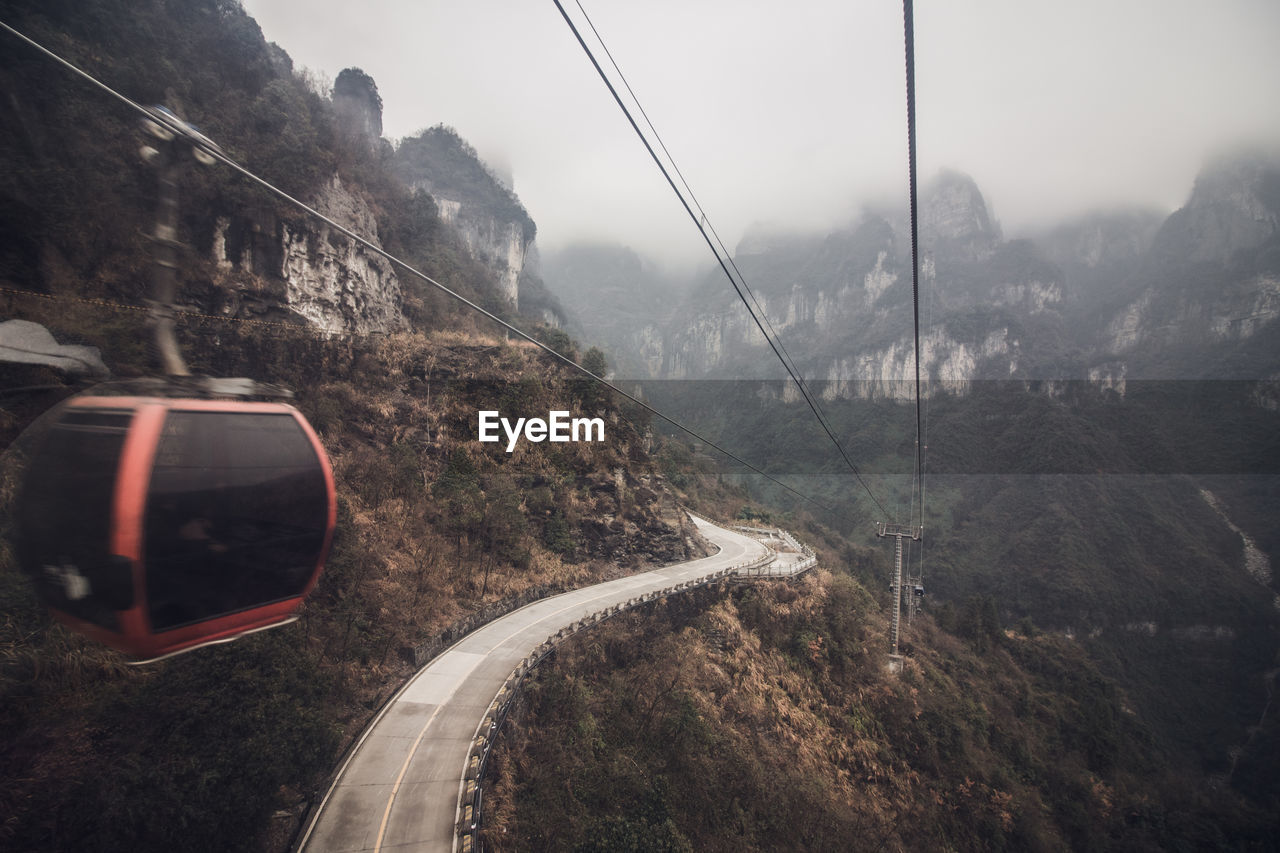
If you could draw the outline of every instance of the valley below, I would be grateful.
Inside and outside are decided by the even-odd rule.
[[[172,232],[175,342],[196,377],[241,377],[288,388],[331,462],[338,518],[325,570],[292,624],[141,667],[55,621],[37,596],[38,567],[19,564],[29,454],[59,405],[77,394],[119,394],[158,373],[152,320],[157,175],[139,156],[138,117],[16,40],[0,56],[0,321],[0,381],[0,848],[16,851],[294,851],[351,751],[419,673],[498,618],[544,600],[706,558],[713,550],[689,516],[796,537],[818,566],[798,576],[724,579],[655,596],[563,637],[527,668],[492,741],[469,842],[489,851],[874,850],[1273,850],[1280,827],[1280,723],[1274,701],[1280,653],[1280,158],[1269,148],[1240,148],[1208,159],[1177,210],[1110,209],[1008,234],[974,177],[946,169],[921,184],[919,304],[915,303],[906,205],[866,202],[823,228],[751,226],[728,254],[770,341],[719,270],[686,274],[607,239],[539,247],[539,213],[521,201],[510,166],[490,163],[444,117],[403,139],[383,135],[383,98],[371,74],[347,67],[332,81],[296,64],[235,0],[9,2],[0,17],[145,104],[170,104],[263,183],[218,166],[184,171]],[[904,600],[893,600],[894,543],[875,534],[883,522],[924,531],[903,544]],[[895,606],[905,602],[898,657],[890,657]],[[770,344],[805,381],[812,409]]]

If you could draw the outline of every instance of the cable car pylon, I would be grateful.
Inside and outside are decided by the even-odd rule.
[[[902,597],[903,597],[903,546],[902,541],[904,536],[918,542],[923,536],[923,526],[907,525],[895,523],[883,522],[877,524],[877,537],[893,537],[895,541],[895,569],[891,587],[893,600],[893,610],[891,626],[891,636],[890,669],[895,672],[901,670],[901,656],[899,652],[899,643]]]

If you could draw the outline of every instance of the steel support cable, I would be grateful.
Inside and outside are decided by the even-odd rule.
[[[917,477],[923,477],[923,466],[921,412],[919,289],[918,206],[916,128],[913,0],[904,0],[904,19],[908,139],[911,251],[915,363],[916,429],[916,466]],[[920,505],[920,523],[923,527],[923,494]]]
[[[803,397],[821,426],[857,480],[880,511],[887,516],[888,512],[872,492],[830,428],[818,413],[818,409],[811,394],[783,356],[774,340],[765,330],[763,323],[751,307],[738,282],[730,272],[703,224],[675,183],[670,173],[657,154],[581,34],[578,28],[564,8],[560,0],[552,0],[600,77],[646,149],[715,256],[719,265],[773,351],[799,389]]]
[[[238,164],[219,149],[210,147],[193,138],[192,142],[204,152],[265,189],[294,205],[417,278],[429,284],[549,354],[559,361],[597,382],[766,479],[802,499],[829,512],[834,509],[786,484],[605,379],[588,370],[535,338],[401,260],[357,233],[321,213]],[[12,34],[74,73],[148,118],[154,118],[146,108],[113,89],[0,20],[0,27]]]
[[[937,294],[936,275],[932,253],[926,253],[925,264],[929,273],[926,277],[926,282],[928,305],[928,314],[925,325],[928,330],[933,328]],[[921,441],[924,452],[928,450],[929,408],[930,397],[925,397],[923,403],[923,425]],[[923,526],[923,509],[925,498],[925,488],[927,477],[927,454],[922,456],[920,478],[921,522]],[[923,540],[920,549],[920,577],[923,584],[925,566]],[[932,395],[933,379],[926,377]]]
[[[733,258],[676,162],[613,55],[580,0],[574,1],[622,84],[628,93],[689,197],[700,216],[700,221],[705,223],[719,248],[718,256],[722,254],[746,291],[776,341],[787,364],[794,368],[799,381],[804,385],[804,379],[777,331],[773,326],[766,312]],[[828,420],[819,402],[818,407],[818,418]]]
[[[773,326],[765,310],[736,263],[676,162],[620,67],[580,0],[574,0],[578,8],[654,137],[700,216],[699,221],[705,224],[719,248],[711,247],[718,259],[724,258],[747,293],[769,331],[765,335],[767,341],[771,334],[781,352],[779,357],[800,386],[807,391],[808,386],[777,331]],[[814,395],[815,413],[825,429],[831,423],[818,398]]]
[[[768,330],[765,334],[767,340],[771,334],[781,352],[784,367],[788,367],[798,384],[807,390],[808,384],[784,344],[779,333],[772,324],[767,313],[734,260],[667,146],[594,23],[580,0],[575,0],[575,3],[643,119],[699,214],[699,221],[705,224],[719,249],[712,248],[719,258],[724,258],[747,293]],[[831,422],[821,404],[819,396],[813,395],[813,401],[816,406],[815,413],[824,428],[829,427]]]

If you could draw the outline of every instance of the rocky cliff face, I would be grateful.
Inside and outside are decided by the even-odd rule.
[[[275,316],[281,311],[301,317],[324,332],[354,334],[387,333],[404,329],[407,324],[401,312],[400,283],[390,262],[347,237],[310,219],[289,220],[236,218],[219,218],[212,241],[212,259],[221,273],[224,298],[221,313],[233,316]],[[336,175],[310,202],[319,212],[377,243],[377,227],[373,211],[363,197],[344,186]]]
[[[278,221],[271,216],[237,215],[217,220],[210,249],[226,292],[213,298],[221,314],[275,318],[300,317],[328,333],[388,333],[405,328],[399,280],[392,265],[374,252],[307,218]],[[358,69],[346,69],[335,84],[333,99],[337,131],[351,156],[366,157],[381,145],[391,159],[393,172],[411,191],[428,194],[442,223],[453,231],[466,251],[492,273],[492,288],[511,309],[518,309],[522,282],[530,289],[537,319],[558,323],[562,309],[528,267],[536,227],[513,194],[486,169],[472,148],[449,128],[434,128],[402,143],[394,153],[381,137],[381,102],[374,81]],[[359,187],[348,186],[336,175],[309,200],[317,210],[379,245],[377,217]]]
[[[482,162],[476,151],[451,128],[439,125],[402,141],[394,153],[394,167],[401,180],[416,192],[428,193],[434,200],[442,220],[456,228],[470,254],[494,272],[496,288],[514,309],[519,306],[519,286],[536,234],[536,226],[511,189]]]
[[[236,3],[160,3],[134,4],[127,16],[136,26],[120,29],[80,26],[70,6],[17,15],[45,38],[58,37],[75,56],[147,59],[127,82],[136,97],[160,98],[193,121],[256,175],[428,270],[445,266],[459,290],[505,312],[524,286],[533,316],[546,317],[559,307],[526,267],[536,228],[511,191],[484,168],[469,145],[444,128],[436,131],[435,159],[417,160],[418,174],[398,176],[396,151],[382,136],[382,102],[372,77],[352,67],[339,74],[328,100],[312,74],[296,73],[286,52],[264,41],[261,31]],[[0,249],[0,275],[6,286],[136,304],[146,297],[149,249],[139,236],[155,227],[155,177],[138,167],[136,121],[104,110],[98,92],[49,85],[36,59],[6,53],[0,60],[0,88],[5,120],[0,129],[0,229],[7,237]],[[405,327],[404,311],[425,328],[444,321],[438,298],[397,275],[385,261],[294,209],[247,186],[228,169],[218,168],[179,177],[179,238],[193,247],[182,259],[180,305],[220,317],[310,324],[332,333],[386,333]],[[417,180],[426,181],[451,225],[439,223],[432,205],[406,191]],[[103,20],[121,20],[123,4],[89,4]],[[492,280],[458,250],[460,245],[491,266]]]
[[[678,286],[661,271],[645,261],[629,248],[609,245],[583,244],[548,255],[542,261],[543,275],[561,299],[573,308],[574,325],[570,331],[586,345],[599,345],[611,354],[610,367],[619,376],[648,378],[662,375],[666,332],[680,299]]]
[[[340,72],[334,83],[332,102],[339,133],[349,141],[367,149],[373,148],[382,138],[382,102],[375,81],[361,69],[349,68]]]
[[[532,241],[525,239],[523,224],[517,221],[505,221],[491,215],[487,215],[470,203],[435,193],[434,197],[442,221],[456,228],[471,256],[491,269],[495,276],[497,289],[512,307],[519,308],[519,284]],[[430,192],[430,183],[420,182],[414,185],[415,190]]]
[[[827,235],[821,241],[775,237],[755,231],[739,247],[737,261],[774,329],[807,378],[824,382],[822,394],[845,397],[913,395],[914,361],[908,245],[904,222],[869,213],[854,227]],[[1020,348],[1003,315],[1056,315],[1064,297],[1061,272],[1023,241],[1003,243],[980,192],[969,177],[949,172],[929,186],[922,206],[923,244],[932,252],[924,259],[924,286],[943,312],[968,316],[976,309],[997,310],[984,325],[968,322],[956,328],[941,322],[922,337],[922,376],[955,384],[992,376],[1006,377],[1018,371]],[[678,311],[665,339],[662,377],[684,379],[720,375],[755,366],[771,379],[778,370],[755,323],[718,278],[712,278]]]
[[[400,331],[406,324],[399,311],[400,284],[390,263],[380,256],[323,225],[318,228],[310,223],[298,230],[282,223],[283,273],[288,283],[287,298],[293,309],[323,330],[362,333]],[[315,201],[315,209],[359,234],[377,236],[374,214],[364,200],[344,189],[336,175]]]
[[[504,169],[502,178],[480,160],[475,150],[453,130],[439,125],[403,142],[391,156],[399,177],[414,192],[426,193],[434,200],[441,222],[455,229],[468,253],[493,273],[495,289],[514,310],[519,308],[520,285],[536,230],[535,226],[514,195],[509,169]],[[382,141],[382,102],[373,79],[359,69],[345,69],[334,83],[333,102],[339,130],[345,139],[371,151]]]
[[[1136,209],[1086,215],[1078,220],[1060,225],[1036,240],[1050,260],[1065,268],[1071,267],[1094,270],[1107,270],[1126,266],[1130,269],[1145,256],[1164,217],[1153,211]]]
[[[920,225],[921,234],[930,234],[934,242],[951,253],[967,260],[979,260],[989,257],[999,242],[1001,233],[999,225],[991,219],[984,197],[971,177],[955,171],[945,171],[923,192]]]
[[[1093,379],[1122,391],[1127,378],[1197,378],[1219,361],[1243,379],[1280,373],[1264,342],[1246,356],[1230,357],[1225,349],[1276,333],[1280,312],[1280,172],[1276,158],[1252,155],[1211,164],[1200,177],[1185,208],[1166,218],[1145,210],[1092,214],[1032,239],[1004,240],[977,186],[966,176],[949,172],[928,186],[922,198],[921,375],[956,390],[977,379]],[[858,225],[817,238],[749,232],[734,257],[783,345],[807,378],[827,382],[822,393],[839,396],[909,396],[914,375],[910,275],[904,215],[867,213]],[[610,329],[609,343],[634,353],[643,347],[645,368],[656,378],[782,377],[781,368],[737,297],[718,274],[697,285],[679,308],[663,316],[634,309],[629,318],[595,318],[585,325]],[[1203,356],[1216,347],[1215,361]]]
[[[1246,342],[1280,318],[1280,157],[1253,153],[1215,161],[1202,172],[1186,205],[1163,222],[1126,297],[1106,325],[1098,347],[1111,358],[1129,358],[1138,353],[1156,351],[1181,352]],[[1248,370],[1258,371],[1255,365],[1241,365]]]
[[[1161,257],[1187,262],[1229,263],[1238,253],[1249,252],[1275,240],[1280,232],[1280,158],[1259,153],[1248,153],[1220,159],[1209,164],[1197,178],[1187,205],[1169,217],[1157,235],[1154,250]]]
[[[1104,329],[1102,351],[1111,358],[1122,358],[1139,350],[1182,348],[1246,341],[1280,317],[1280,277],[1269,272],[1244,277],[1231,283],[1213,295],[1205,294],[1200,298],[1164,293],[1153,287],[1145,288],[1110,320]]]
[[[1115,292],[1118,285],[1131,279],[1140,268],[1152,245],[1157,231],[1166,217],[1155,211],[1138,209],[1094,213],[1060,225],[1034,239],[1047,260],[1059,268],[1070,285],[1063,295],[1063,306],[1077,315]],[[1096,322],[1077,319],[1080,323]]]

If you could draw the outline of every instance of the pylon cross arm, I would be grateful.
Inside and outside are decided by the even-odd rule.
[[[884,537],[890,536],[899,537],[906,537],[916,540],[920,540],[923,535],[923,527],[904,524],[882,522],[877,525],[877,536]]]

